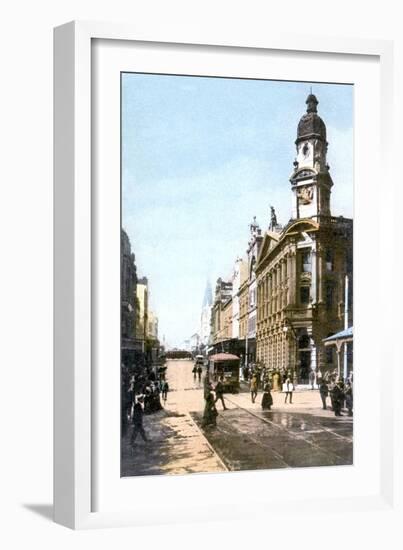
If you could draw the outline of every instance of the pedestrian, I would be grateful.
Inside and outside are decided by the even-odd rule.
[[[281,376],[279,372],[277,371],[275,371],[272,376],[273,387],[273,391],[280,391],[281,389]]]
[[[327,408],[326,400],[329,394],[329,389],[327,384],[325,380],[322,379],[322,380],[319,387],[320,394],[323,406],[324,407],[322,407],[325,411]]]
[[[329,391],[331,403],[331,407],[334,412],[335,405],[334,400],[334,395],[335,381],[332,377],[330,380],[329,389]]]
[[[138,435],[139,433],[145,442],[149,441],[144,430],[143,425],[143,411],[142,404],[144,399],[142,395],[138,395],[135,403],[133,407],[132,420],[133,429],[131,438],[131,442],[132,446]]]
[[[204,388],[204,399],[207,399],[208,394],[212,391],[212,386],[210,382],[209,375],[209,373],[207,372],[204,378],[204,384],[203,382]]]
[[[255,400],[257,396],[258,390],[258,382],[256,374],[253,374],[250,384],[250,388],[251,396],[252,403],[255,403]]]
[[[216,427],[216,421],[218,414],[215,404],[214,396],[210,391],[206,396],[205,403],[205,407],[203,415],[202,423],[202,427],[208,428],[209,427]]]
[[[264,385],[262,401],[261,405],[263,410],[271,410],[271,407],[273,403],[273,399],[271,393],[271,386],[269,382],[265,382],[267,383]]]
[[[340,408],[343,409],[345,405],[345,386],[344,382],[342,378],[339,378],[338,383],[338,385],[342,393],[341,399]]]
[[[285,392],[285,399],[284,403],[287,403],[287,398],[289,398],[289,403],[292,404],[292,397],[294,389],[294,385],[291,380],[289,376],[287,378],[283,385],[283,392]]]
[[[144,388],[144,395],[143,399],[144,405],[144,414],[150,414],[152,411],[152,400],[153,402],[151,385],[147,382]]]
[[[333,409],[336,417],[337,416],[343,416],[341,412],[342,405],[344,401],[344,393],[341,386],[340,382],[339,381],[336,385],[335,383],[331,394],[333,398]]]
[[[197,369],[198,379],[199,383],[201,382],[202,368],[202,367],[200,364]]]
[[[345,393],[344,391],[346,405],[348,412],[348,416],[352,416],[353,414],[353,388],[349,380],[346,384]]]
[[[150,386],[151,388],[151,395],[150,408],[149,412],[156,412],[162,409],[162,405],[160,399],[160,392],[159,388],[156,384],[155,382],[151,382]]]
[[[309,375],[309,382],[311,386],[311,390],[314,390],[315,378],[315,373],[313,369],[311,369]]]
[[[227,408],[225,404],[223,396],[224,392],[224,386],[222,380],[222,378],[220,378],[215,387],[215,399],[214,403],[216,403],[220,399],[223,406],[223,409],[226,410]]]
[[[167,399],[167,394],[169,390],[169,386],[168,382],[164,380],[162,383],[161,390],[162,388],[162,397],[165,403]]]
[[[195,365],[192,370],[194,382],[196,380],[197,370],[197,369],[196,365]]]

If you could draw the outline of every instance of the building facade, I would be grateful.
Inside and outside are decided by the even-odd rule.
[[[211,316],[211,344],[215,351],[224,350],[223,341],[232,339],[232,281],[225,281],[220,278],[217,280],[214,299]],[[225,351],[229,351],[227,348]]]
[[[242,285],[246,280],[247,274],[247,265],[244,259],[238,257],[235,262],[232,280],[232,339],[240,339],[240,289]]]
[[[148,328],[147,332],[146,337],[154,340],[158,340],[159,339],[158,334],[158,318],[155,313],[151,310],[149,310],[148,313]]]
[[[200,322],[200,331],[199,346],[203,350],[207,348],[209,344],[211,329],[211,320],[212,304],[213,302],[211,285],[208,280],[206,287],[202,307]]]
[[[257,294],[257,360],[270,370],[291,373],[297,383],[304,384],[337,368],[335,354],[325,348],[323,340],[344,328],[345,292],[346,285],[350,289],[347,297],[349,317],[348,324],[352,325],[352,278],[353,220],[331,215],[330,199],[333,183],[327,161],[327,151],[326,126],[317,113],[318,100],[311,93],[306,100],[307,111],[298,124],[296,144],[297,153],[292,174],[290,180],[293,206],[291,219],[284,229],[273,226],[264,236],[258,255],[255,267]]]
[[[121,359],[123,364],[132,364],[135,360],[136,353],[142,350],[136,339],[136,296],[137,274],[135,262],[135,256],[131,248],[131,244],[127,234],[122,228],[121,233]]]
[[[137,338],[145,342],[147,337],[148,329],[148,281],[146,277],[137,280],[136,294],[137,302],[137,315],[136,332]]]
[[[254,217],[253,221],[250,225],[250,239],[248,243],[247,254],[247,263],[248,267],[247,276],[247,293],[248,297],[247,308],[247,320],[245,346],[245,364],[249,365],[255,363],[256,359],[256,340],[257,318],[257,286],[256,267],[263,238],[262,231]]]

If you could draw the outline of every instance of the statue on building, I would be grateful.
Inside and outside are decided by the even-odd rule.
[[[250,230],[252,236],[256,236],[260,230],[259,225],[257,222],[256,217],[255,215],[252,222],[249,226]]]
[[[275,230],[278,224],[277,223],[277,219],[274,207],[272,206],[270,206],[271,221],[270,222],[269,229],[273,231],[274,230]]]

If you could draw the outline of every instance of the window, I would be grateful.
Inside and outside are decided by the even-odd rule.
[[[308,286],[301,286],[300,289],[300,303],[301,305],[305,305],[309,304],[310,296],[310,287]]]
[[[307,251],[303,251],[301,254],[301,271],[304,272],[311,272],[311,252],[312,251],[308,250]]]
[[[251,308],[254,304],[254,291],[252,290],[250,290],[249,297],[249,304]]]

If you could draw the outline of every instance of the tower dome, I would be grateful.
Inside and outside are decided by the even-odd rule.
[[[307,112],[303,115],[298,124],[296,145],[303,140],[313,137],[318,138],[326,142],[326,125],[317,113],[317,109],[318,101],[315,95],[309,94],[306,100],[307,108]]]

